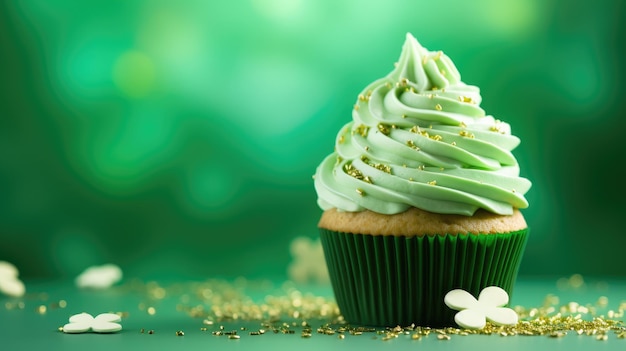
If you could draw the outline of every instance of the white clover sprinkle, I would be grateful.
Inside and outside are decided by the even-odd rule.
[[[12,264],[6,261],[0,261],[0,292],[6,295],[16,297],[22,297],[25,293],[25,287],[22,281],[18,277],[18,271],[16,267]]]
[[[488,321],[496,325],[509,326],[517,324],[518,320],[518,314],[512,309],[504,307],[509,301],[508,294],[502,289],[496,286],[491,286],[483,289],[479,295],[478,300],[469,293],[461,289],[456,289],[448,292],[444,298],[445,304],[452,309],[459,311],[455,316],[455,321],[459,326],[469,329],[483,329]]]
[[[118,282],[122,279],[122,270],[117,265],[111,264],[105,264],[105,265],[89,267],[78,276],[76,278],[75,282],[78,287],[83,288],[103,289],[111,286]]]
[[[297,237],[291,242],[290,251],[293,258],[292,262],[288,265],[288,275],[291,280],[298,283],[308,283],[312,282],[324,284],[330,281],[322,247],[319,239],[313,240],[307,237]]]
[[[62,329],[64,333],[74,334],[87,332],[104,333],[113,333],[121,330],[122,326],[118,322],[122,321],[119,315],[111,313],[105,313],[97,315],[95,318],[91,315],[87,313],[81,313],[71,316],[69,319],[69,323],[65,324]]]

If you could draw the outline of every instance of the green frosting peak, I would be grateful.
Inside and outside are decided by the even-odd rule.
[[[341,129],[336,140],[336,151],[325,158],[316,170],[315,183],[319,205],[324,210],[334,208],[345,211],[361,211],[366,209],[385,214],[400,213],[412,206],[432,212],[471,215],[480,207],[498,214],[511,214],[514,208],[526,208],[528,204],[524,196],[532,184],[527,179],[519,177],[518,163],[511,152],[519,143],[519,139],[511,134],[509,125],[490,116],[480,107],[481,97],[477,87],[463,83],[459,73],[452,61],[442,51],[432,52],[421,46],[411,34],[408,34],[400,58],[393,72],[367,86],[359,95],[353,110],[352,120]]]

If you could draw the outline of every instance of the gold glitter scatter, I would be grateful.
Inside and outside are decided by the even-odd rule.
[[[438,111],[442,111],[442,106],[440,104],[436,104],[435,107],[436,110]]]
[[[57,330],[60,332],[63,332],[64,331],[63,326],[60,326],[60,328],[59,326]]]
[[[365,163],[372,167],[384,172],[388,174],[392,174],[391,169],[392,168],[388,165],[380,163],[376,163],[372,162],[366,157],[361,157],[361,160]]]
[[[228,338],[231,339],[240,339],[240,336],[238,335],[229,335]]]
[[[357,188],[355,190],[357,194],[361,196],[365,196],[365,191],[361,190],[363,189]]]
[[[344,334],[340,334],[339,333],[338,338],[343,340],[344,338],[345,340],[345,335]]]
[[[451,142],[451,144],[452,146],[456,146],[456,142],[452,141],[454,142]]]
[[[427,184],[434,186],[438,184],[437,183],[436,180],[432,180],[432,181],[427,182]]]
[[[343,144],[345,141],[345,136],[341,135],[338,139],[338,143],[341,144]]]
[[[184,333],[184,331],[180,330],[178,331],[176,331],[175,335],[178,336],[182,336],[186,335]]]
[[[151,335],[154,334],[154,330],[149,330],[148,333],[149,334]]]
[[[41,305],[36,309],[37,313],[41,314],[45,314],[47,311],[47,307],[45,305]]]
[[[147,309],[147,313],[150,315],[154,315],[156,314],[156,310],[155,308],[151,306],[152,307],[148,307]]]

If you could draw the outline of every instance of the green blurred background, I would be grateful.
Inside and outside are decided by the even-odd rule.
[[[23,277],[73,277],[89,265],[112,262],[121,266],[127,276],[152,277],[285,277],[291,239],[301,235],[315,238],[319,211],[311,177],[319,161],[333,149],[335,134],[351,117],[352,105],[363,86],[388,73],[399,56],[406,32],[412,32],[427,49],[445,51],[457,65],[465,82],[481,87],[485,111],[509,123],[523,142],[515,151],[524,175],[535,183],[527,197],[532,206],[524,211],[532,232],[520,274],[529,275],[595,274],[625,277],[624,188],[625,76],[623,47],[626,42],[622,1],[491,0],[463,1],[353,1],[257,0],[227,1],[106,1],[33,0],[0,2],[0,259],[15,263]]]

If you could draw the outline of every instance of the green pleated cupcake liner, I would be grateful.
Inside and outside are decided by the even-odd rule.
[[[444,303],[445,294],[454,289],[464,289],[476,297],[486,286],[498,286],[511,295],[527,239],[528,230],[486,235],[482,234],[437,235],[420,237],[390,236],[378,236],[335,232],[320,228],[321,240],[336,300],[344,319],[354,325],[391,327],[415,325],[436,327],[455,326],[454,315],[457,311],[450,310]]]

